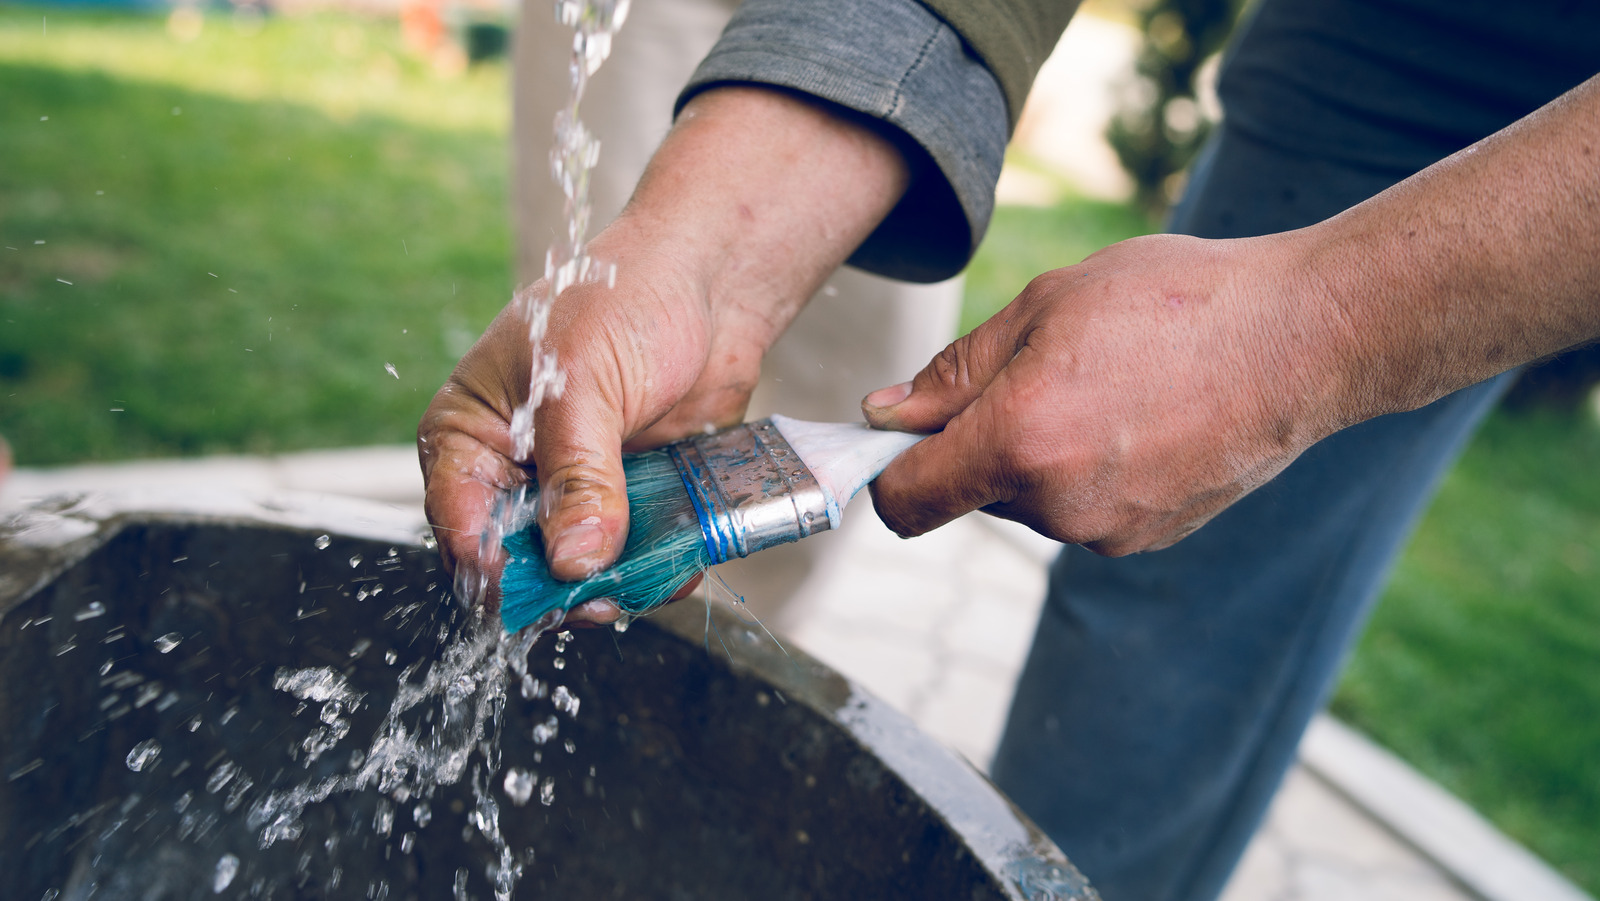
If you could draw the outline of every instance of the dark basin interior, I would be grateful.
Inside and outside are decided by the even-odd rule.
[[[113,517],[54,544],[15,524],[0,535],[0,635],[0,898],[493,898],[485,867],[494,850],[471,820],[481,750],[461,781],[427,793],[342,791],[304,809],[300,836],[263,847],[248,812],[270,791],[348,771],[379,725],[407,666],[415,683],[471,618],[449,595],[436,553],[419,545],[332,534],[267,522],[217,521],[153,514]],[[797,651],[787,653],[730,615],[682,604],[627,631],[579,631],[559,656],[548,638],[532,652],[530,670],[546,693],[526,699],[513,683],[501,718],[501,762],[481,783],[499,807],[501,829],[524,867],[516,898],[596,898],[1093,898],[1093,892],[1060,853],[978,775],[896,713]],[[328,667],[364,698],[346,718],[350,733],[315,758],[305,749],[328,705],[273,687],[281,668]],[[501,784],[510,765],[553,781],[553,803],[514,803]],[[548,692],[565,685],[581,702],[575,714],[556,708]],[[446,710],[422,704],[408,722],[436,727]],[[533,727],[555,716],[559,734],[537,745]],[[232,878],[217,879],[226,854],[238,859]],[[137,771],[139,749],[160,744]]]

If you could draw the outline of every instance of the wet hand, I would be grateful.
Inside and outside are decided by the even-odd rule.
[[[592,253],[618,266],[616,284],[590,283],[573,286],[554,302],[544,351],[554,353],[565,375],[565,391],[543,403],[536,413],[533,456],[519,459],[514,450],[510,424],[517,405],[527,399],[532,355],[521,304],[509,304],[464,358],[431,403],[419,427],[419,452],[426,482],[426,509],[449,569],[480,575],[491,597],[501,568],[499,547],[484,547],[481,540],[499,497],[544,475],[539,515],[552,571],[565,578],[582,578],[611,563],[626,536],[627,509],[620,454],[660,444],[712,424],[719,426],[740,420],[759,371],[760,348],[746,345],[735,330],[718,331],[705,292],[669,256],[645,249],[624,223],[594,240]],[[614,605],[595,603],[572,612],[572,621],[610,622],[619,615]]]
[[[614,562],[627,536],[628,510],[621,458],[623,450],[639,450],[740,421],[759,374],[760,359],[827,276],[860,244],[903,194],[910,172],[897,147],[875,129],[822,103],[762,88],[728,87],[705,92],[692,100],[653,159],[624,213],[591,244],[590,256],[616,266],[616,285],[580,284],[562,293],[551,316],[545,350],[554,352],[565,375],[565,393],[536,410],[534,449],[529,459],[514,459],[509,425],[516,405],[526,395],[532,358],[525,324],[509,309],[497,319],[433,400],[418,430],[428,506],[448,567],[479,572],[491,594],[500,569],[499,548],[480,548],[479,536],[499,493],[539,480],[541,526],[551,573],[562,580],[584,579]],[[568,618],[614,618],[615,610],[580,610]]]

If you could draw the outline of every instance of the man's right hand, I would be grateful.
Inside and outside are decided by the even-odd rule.
[[[614,563],[626,537],[628,514],[621,455],[740,420],[759,373],[761,358],[809,297],[891,209],[905,189],[909,173],[900,152],[885,137],[824,105],[771,89],[734,87],[712,90],[691,101],[658,151],[623,215],[592,242],[589,255],[617,269],[615,287],[593,282],[571,287],[555,301],[543,350],[554,351],[567,379],[560,399],[546,399],[535,415],[536,438],[530,460],[515,457],[509,430],[513,410],[527,395],[531,360],[526,324],[514,304],[501,313],[434,398],[418,429],[428,511],[448,567],[471,566],[496,585],[500,560],[480,558],[479,541],[498,493],[537,478],[541,491],[540,523],[552,572],[560,579],[581,579]],[[576,618],[605,619],[613,612],[580,610]]]

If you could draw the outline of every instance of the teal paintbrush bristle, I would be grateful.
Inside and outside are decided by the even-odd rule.
[[[630,520],[629,534],[616,565],[588,579],[575,582],[558,581],[551,576],[544,556],[543,539],[535,525],[505,539],[507,558],[501,579],[501,620],[507,632],[515,632],[535,622],[554,609],[568,610],[588,600],[610,598],[627,614],[642,614],[666,602],[682,585],[709,565],[710,559],[699,520],[679,472],[667,452],[653,451],[624,457]]]

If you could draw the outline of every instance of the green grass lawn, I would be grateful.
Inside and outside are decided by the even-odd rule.
[[[1502,410],[1493,416],[1450,475],[1411,543],[1345,675],[1333,705],[1335,713],[1370,734],[1464,799],[1593,893],[1600,894],[1600,549],[1600,429],[1589,415],[1537,410],[1514,414]]]
[[[271,19],[258,31],[239,31],[227,17],[213,17],[197,40],[180,44],[166,33],[163,19],[5,5],[0,8],[0,422],[22,465],[220,451],[260,451],[407,441],[423,408],[454,362],[510,294],[504,68],[486,67],[458,79],[440,79],[399,52],[393,23],[348,19]]]
[[[0,427],[25,465],[220,451],[254,452],[408,441],[421,410],[459,355],[509,296],[510,278],[505,139],[507,96],[503,66],[484,66],[458,78],[438,77],[400,51],[392,23],[337,17],[274,19],[255,32],[212,17],[197,41],[174,41],[161,19],[0,5]],[[1334,702],[1336,711],[1443,783],[1595,893],[1600,888],[1600,595],[1592,587],[1600,571],[1600,431],[1587,416],[1497,413],[1448,480],[1408,551]],[[969,276],[965,329],[1005,304],[1034,274],[1079,260],[1095,248],[1154,226],[1120,205],[1069,200],[1049,209],[1001,208]]]

